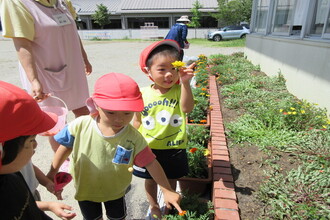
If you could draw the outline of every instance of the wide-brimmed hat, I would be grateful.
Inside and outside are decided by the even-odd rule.
[[[56,114],[42,111],[36,101],[25,91],[20,88],[6,82],[0,81],[0,149],[0,153],[2,156],[2,147],[4,142],[21,136],[35,135],[42,132],[46,131],[54,127],[57,122],[58,118]],[[1,156],[0,158],[0,168],[1,166]]]
[[[141,70],[145,73],[147,73],[146,67],[147,67],[146,63],[147,63],[148,58],[151,52],[158,47],[162,45],[167,45],[171,46],[175,48],[179,51],[180,51],[180,47],[178,43],[176,41],[168,39],[164,40],[155,42],[147,47],[141,52],[140,56],[140,60],[139,62]]]
[[[189,22],[190,22],[190,21],[187,15],[185,15],[181,16],[178,20],[177,18],[177,21],[182,21],[185,22],[183,21]]]
[[[119,73],[109,73],[100,77],[96,82],[94,87],[94,91],[93,96],[87,99],[86,103],[92,114],[93,107],[94,109],[93,103],[94,103],[101,108],[112,111],[128,111],[139,112],[143,110],[144,106],[142,95],[138,86],[136,82],[130,77],[126,75]]]

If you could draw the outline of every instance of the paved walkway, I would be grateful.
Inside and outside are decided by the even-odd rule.
[[[92,75],[88,77],[88,82],[90,86],[90,92],[92,92],[95,81],[103,74],[111,72],[119,72],[130,76],[137,81],[141,88],[151,83],[144,75],[139,68],[139,53],[152,42],[143,41],[139,42],[130,42],[96,41],[83,41],[84,46],[90,61],[93,66],[93,71]],[[17,64],[17,58],[15,50],[11,41],[0,41],[0,79],[16,85],[20,86]],[[126,197],[126,201],[128,209],[128,214],[127,219],[144,219],[148,209],[148,205],[144,191],[143,180],[133,177],[131,188]],[[47,138],[43,137],[38,137],[38,147],[32,161],[43,171],[47,173],[53,156],[53,153],[48,143]],[[185,50],[185,55],[190,56],[197,56],[201,54],[208,56],[212,54],[230,54],[234,52],[238,52],[243,51],[243,48],[214,48],[191,45],[189,50]],[[74,207],[78,220],[82,219],[79,208],[73,197],[75,191],[72,182],[64,190],[63,195],[65,203]],[[38,186],[43,200],[55,200],[56,198],[45,190],[43,186]],[[69,121],[73,119],[72,113],[68,115]],[[56,218],[50,212],[50,216]]]

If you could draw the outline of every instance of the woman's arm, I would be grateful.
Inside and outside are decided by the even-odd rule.
[[[32,41],[29,40],[25,38],[20,38],[14,37],[13,40],[18,56],[18,58],[22,66],[26,73],[27,77],[31,84],[32,93],[31,95],[36,98],[37,101],[41,101],[47,97],[47,95],[43,93],[43,88],[38,78],[38,75],[36,69],[34,56],[32,50]]]

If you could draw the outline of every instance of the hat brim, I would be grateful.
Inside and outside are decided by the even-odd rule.
[[[149,56],[152,51],[156,48],[162,45],[167,45],[171,46],[175,48],[179,51],[181,50],[180,45],[175,41],[170,39],[166,39],[166,40],[159,41],[154,43],[150,45],[141,52],[140,57],[140,66],[141,70],[145,73],[148,73],[145,67],[146,67],[146,63]]]
[[[134,100],[105,100],[95,99],[94,97],[94,103],[95,101],[96,105],[103,109],[109,110],[112,111],[122,111],[141,112],[144,108],[144,106],[143,99],[141,98]]]
[[[40,111],[42,112],[40,117],[41,117],[40,123],[35,127],[30,129],[26,135],[32,135],[41,133],[47,131],[51,129],[56,125],[58,120],[58,116],[55,113],[49,112]]]
[[[189,19],[177,19],[177,21],[182,21],[191,22]]]

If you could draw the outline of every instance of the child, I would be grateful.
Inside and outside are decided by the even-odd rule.
[[[0,81],[0,137],[0,207],[1,219],[8,219],[37,220],[52,219],[42,211],[51,211],[62,219],[71,219],[75,217],[75,213],[68,213],[63,210],[72,210],[71,206],[56,202],[36,202],[25,181],[22,175],[19,171],[30,161],[35,149],[37,145],[35,138],[37,134],[51,129],[57,123],[57,116],[51,113],[46,113],[41,110],[35,100],[23,90],[6,82]]]
[[[144,109],[141,113],[137,113],[134,122],[134,127],[138,129],[146,139],[150,147],[164,170],[171,185],[172,189],[176,190],[176,179],[186,175],[188,171],[187,157],[185,148],[187,140],[186,133],[186,113],[191,112],[194,106],[194,101],[189,81],[193,76],[193,69],[195,62],[186,68],[176,68],[171,64],[178,60],[180,55],[180,47],[174,40],[163,40],[152,44],[143,50],[140,56],[140,66],[142,70],[154,83],[150,86],[142,89],[142,93],[145,105]],[[145,186],[148,200],[150,204],[151,216],[161,216],[160,208],[157,202],[157,185],[145,168],[134,166],[134,170],[133,174],[139,177],[145,178]],[[177,83],[181,80],[181,84]]]
[[[48,177],[53,178],[60,166],[67,157],[72,154],[70,170],[74,180],[76,189],[75,197],[78,201],[82,213],[85,220],[96,219],[102,219],[102,202],[106,210],[106,214],[109,219],[124,219],[126,215],[126,209],[124,196],[125,192],[131,181],[132,177],[132,165],[145,166],[156,180],[161,186],[164,193],[166,202],[172,204],[181,211],[178,203],[181,196],[172,190],[161,167],[155,158],[142,135],[130,124],[135,112],[139,112],[143,110],[143,100],[138,86],[134,80],[124,74],[114,73],[109,73],[99,78],[96,82],[93,96],[86,101],[86,102],[93,116],[82,116],[76,119],[72,122],[55,136],[55,140],[61,144],[55,155]]]

